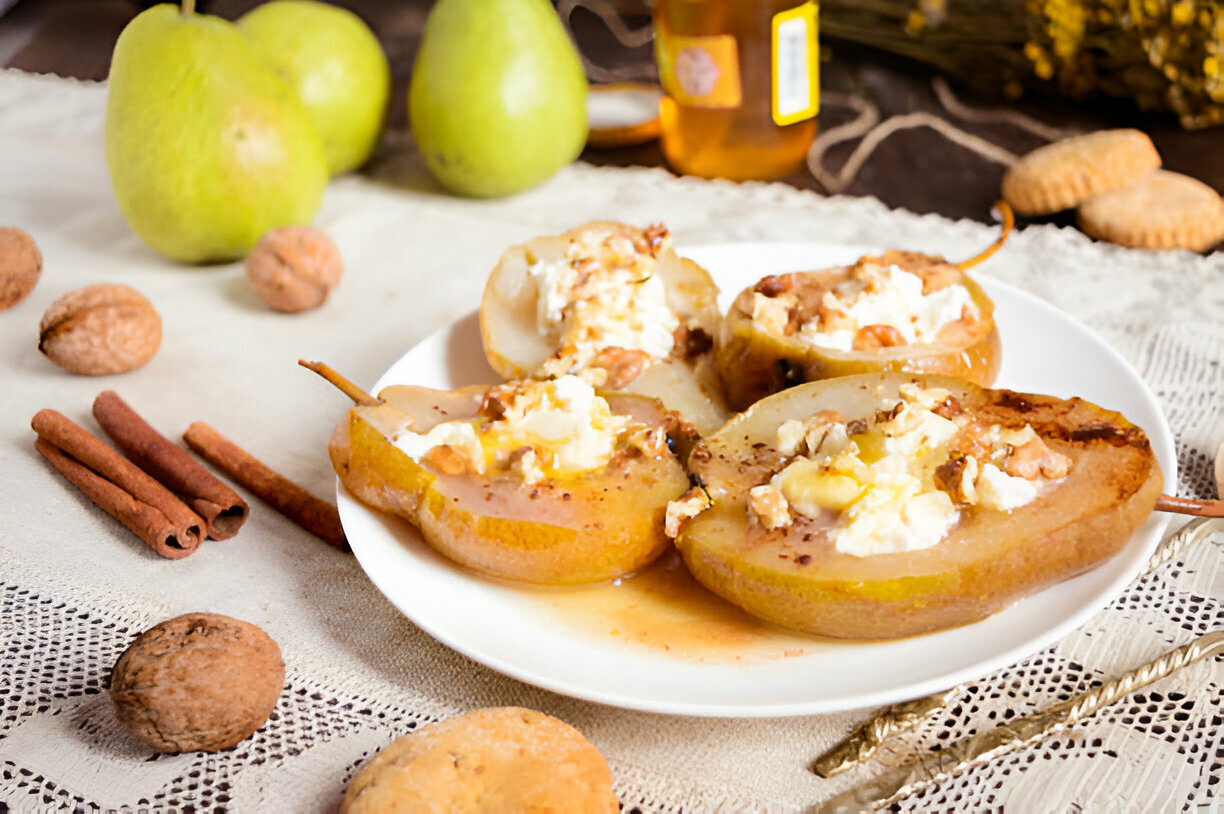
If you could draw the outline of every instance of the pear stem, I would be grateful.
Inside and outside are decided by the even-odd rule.
[[[181,7],[181,15],[188,18],[194,14],[195,0],[182,0]]]
[[[1004,201],[998,201],[994,207],[1001,213],[1003,222],[1001,234],[993,244],[977,256],[970,258],[954,265],[959,269],[963,271],[981,263],[992,255],[1004,244],[1013,228],[1015,220],[1011,207]]]
[[[322,377],[350,398],[357,404],[363,406],[373,406],[381,404],[381,400],[374,397],[327,365],[320,362],[310,362],[303,360],[299,360],[299,365],[313,371]]]

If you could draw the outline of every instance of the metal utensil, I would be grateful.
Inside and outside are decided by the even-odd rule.
[[[826,779],[868,761],[885,739],[897,733],[916,727],[939,712],[949,700],[962,692],[962,685],[929,696],[886,707],[840,742],[821,755],[811,766],[812,770]],[[1223,501],[1181,501],[1180,506],[1212,504],[1212,510],[1187,523],[1160,543],[1153,553],[1140,577],[1146,577],[1162,565],[1174,559],[1199,542],[1211,531]],[[1214,471],[1217,495],[1224,496],[1224,442],[1218,448],[1214,461]],[[1162,500],[1182,500],[1161,495]],[[1158,504],[1158,508],[1168,510],[1168,506]]]
[[[893,734],[915,727],[941,709],[954,697],[962,693],[963,687],[959,685],[947,690],[914,700],[889,706],[881,710],[871,719],[857,728],[848,736],[818,758],[811,766],[812,771],[824,778],[832,777],[869,760],[882,743]]]
[[[1111,681],[1042,712],[1020,718],[998,727],[966,738],[940,751],[878,775],[810,809],[811,814],[844,814],[876,809],[931,787],[1006,753],[1035,742],[1054,732],[1061,731],[1148,684],[1168,676],[1188,665],[1208,657],[1224,654],[1224,630],[1216,630],[1200,637],[1128,672]]]
[[[810,769],[827,779],[868,761],[885,740],[895,734],[918,726],[939,712],[953,698],[963,693],[963,684],[922,698],[887,706],[814,761]],[[1215,517],[1197,517],[1164,539],[1153,553],[1139,578],[1145,577],[1161,566],[1174,559],[1206,537],[1219,523]]]

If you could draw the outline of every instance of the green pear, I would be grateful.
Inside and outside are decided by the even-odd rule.
[[[579,156],[587,136],[586,100],[587,84],[581,62],[553,6],[546,0],[438,0],[427,19],[409,90],[409,116],[414,135],[427,165],[442,184],[458,193],[482,198],[517,193],[546,179]]]
[[[297,94],[322,139],[330,171],[335,174],[357,169],[370,158],[382,133],[392,83],[389,63],[376,36],[361,19],[351,11],[312,0],[278,0],[257,7],[237,20],[237,24],[263,58],[270,63]]]
[[[293,92],[258,55],[236,26],[217,17],[194,14],[190,0],[183,9],[165,3],[142,12],[127,25],[116,44],[110,71],[105,130],[106,159],[119,207],[132,229],[154,249],[175,260],[194,264],[242,258],[262,234],[275,227],[308,224],[317,210],[329,177],[321,141]]]

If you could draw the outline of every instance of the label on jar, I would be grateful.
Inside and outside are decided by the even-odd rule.
[[[809,2],[795,8],[776,14],[772,21],[772,53],[773,63],[772,118],[776,125],[783,126],[812,118],[817,114],[819,105],[818,30],[818,3]]]
[[[681,105],[700,108],[735,108],[741,106],[742,96],[736,39],[729,35],[703,36],[668,36],[656,37],[656,54],[661,84],[668,95]]]

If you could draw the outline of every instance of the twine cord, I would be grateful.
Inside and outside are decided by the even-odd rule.
[[[866,133],[842,168],[834,176],[823,167],[824,153],[836,143],[853,137],[844,136],[836,141],[814,142],[808,156],[808,168],[830,195],[840,193],[852,183],[862,167],[881,143],[896,132],[921,127],[927,127],[936,131],[952,142],[972,151],[982,157],[1005,166],[1011,166],[1019,159],[1015,154],[983,138],[959,128],[947,121],[927,112],[919,112],[896,115],[889,117]]]
[[[571,16],[577,8],[583,8],[597,15],[618,43],[630,49],[636,49],[648,44],[653,40],[653,28],[649,24],[636,29],[629,29],[621,18],[614,6],[606,0],[559,0],[557,7],[558,13],[568,29],[572,32]],[[632,66],[606,67],[592,62],[588,56],[580,51],[579,54],[587,76],[596,82],[614,82],[653,78],[653,71]]]
[[[849,108],[857,114],[851,121],[823,131],[811,145],[806,162],[809,170],[828,194],[838,194],[851,185],[878,146],[894,133],[922,127],[932,129],[950,141],[994,163],[1010,166],[1018,159],[1016,155],[984,138],[961,128],[931,113],[917,112],[895,115],[881,122],[878,106],[856,96],[829,91],[822,94],[822,104]],[[937,76],[932,82],[935,95],[945,110],[954,117],[967,122],[1007,124],[1051,141],[1068,135],[1068,131],[1047,125],[1018,112],[996,108],[974,109],[959,101],[944,78]],[[607,0],[559,0],[558,13],[572,32],[571,18],[576,9],[583,8],[597,15],[618,43],[632,50],[646,45],[653,40],[653,26],[647,25],[634,29],[628,28],[612,3]],[[606,67],[593,62],[584,54],[580,54],[587,76],[597,82],[627,81],[647,76],[649,72],[630,66]],[[836,145],[856,139],[861,139],[843,166],[834,173],[826,168],[824,161],[828,151]]]
[[[946,78],[941,75],[935,75],[932,80],[932,86],[938,100],[949,113],[960,120],[973,123],[994,124],[1008,124],[1043,138],[1048,141],[1055,141],[1077,134],[1079,130],[1051,126],[1018,111],[1005,108],[974,108],[964,104],[954,94]]]

